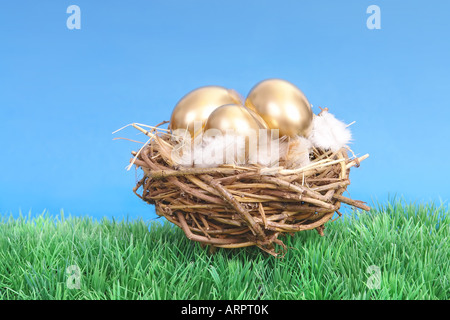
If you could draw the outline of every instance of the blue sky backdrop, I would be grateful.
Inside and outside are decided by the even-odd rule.
[[[374,200],[386,201],[389,195],[397,194],[408,201],[447,201],[450,194],[449,153],[450,85],[450,1],[384,1],[380,0],[312,1],[240,1],[175,1],[171,0],[157,1],[29,1],[3,1],[0,11],[0,213],[18,215],[20,210],[37,214],[47,208],[54,215],[62,208],[73,216],[155,218],[153,207],[145,204],[131,192],[136,180],[135,172],[124,169],[137,145],[127,141],[113,141],[113,131],[131,122],[153,124],[169,119],[173,107],[184,94],[200,86],[217,85],[233,88],[245,96],[254,84],[266,78],[279,77],[295,83],[306,95],[318,113],[318,106],[327,107],[340,119],[348,123],[357,121],[351,128],[354,138],[352,149],[359,155],[370,153],[370,158],[351,173],[350,197],[370,202]],[[74,4],[81,8],[81,30],[70,30],[66,27],[67,7]],[[377,4],[381,10],[381,30],[369,30],[366,25],[368,5]],[[144,139],[131,129],[117,135],[133,139]]]

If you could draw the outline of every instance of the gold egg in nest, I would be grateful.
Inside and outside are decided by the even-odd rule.
[[[254,155],[257,151],[259,139],[260,129],[268,129],[268,127],[264,120],[256,113],[242,105],[232,104],[228,104],[215,109],[208,118],[204,128],[204,136],[214,136],[218,133],[221,135],[232,135],[237,139],[245,139],[245,152],[238,160],[239,163],[243,163],[248,160],[251,154]]]
[[[223,105],[230,104],[242,104],[242,97],[234,90],[219,86],[204,86],[191,91],[179,100],[172,113],[169,127],[171,130],[182,129],[188,130],[192,137],[193,137],[195,133],[194,122],[199,121],[201,125],[200,129],[204,126],[210,114],[217,108]]]
[[[245,103],[247,107],[253,110],[261,116],[266,122],[270,129],[279,129],[279,137],[286,136],[293,137],[297,135],[307,137],[311,131],[313,115],[309,101],[301,90],[291,83],[285,80],[279,79],[269,79],[258,83],[253,87],[248,95]]]
[[[212,112],[208,118],[204,127],[204,131],[211,129],[219,129],[224,135],[228,130],[232,130],[237,135],[245,135],[251,132],[258,132],[259,129],[268,129],[267,125],[261,117],[253,111],[241,105],[235,104],[228,104],[219,107]]]

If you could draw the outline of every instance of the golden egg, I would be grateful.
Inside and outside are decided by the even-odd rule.
[[[245,103],[247,107],[258,113],[265,121],[270,129],[278,129],[280,138],[285,135],[292,137],[298,135],[307,137],[311,130],[313,114],[309,103],[303,92],[290,82],[280,79],[269,79],[261,82],[254,86],[249,93]]]
[[[235,154],[236,163],[245,163],[249,158],[250,154],[256,156],[257,154],[260,129],[268,129],[267,125],[261,117],[253,111],[242,105],[232,104],[228,104],[215,109],[209,116],[204,128],[204,134],[205,136],[230,135],[234,136],[236,142],[239,138],[245,144],[245,154]]]
[[[244,135],[254,133],[258,135],[260,129],[268,129],[267,125],[261,117],[253,111],[241,105],[233,104],[227,104],[216,109],[211,113],[206,122],[204,129],[205,132],[210,129],[218,129],[223,134],[229,132],[238,135]]]
[[[194,124],[196,121],[200,123],[200,129],[204,126],[210,114],[217,108],[226,104],[241,104],[242,100],[241,96],[236,91],[219,86],[205,86],[194,90],[182,97],[173,110],[170,121],[170,130],[183,129],[187,129],[192,136],[194,136],[195,131]]]

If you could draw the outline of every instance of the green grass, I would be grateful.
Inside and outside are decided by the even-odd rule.
[[[181,230],[168,224],[146,223],[141,220],[129,221],[97,221],[85,218],[53,218],[45,214],[33,219],[27,218],[15,219],[4,217],[0,223],[0,299],[443,299],[450,300],[450,220],[448,209],[431,205],[407,205],[396,202],[382,206],[368,213],[359,212],[326,224],[325,237],[320,237],[315,231],[299,232],[294,237],[286,236],[283,240],[290,248],[282,260],[268,255],[257,248],[219,249],[213,256],[196,243],[188,241]],[[67,272],[70,265],[81,270],[79,288],[69,288],[73,283],[73,271]],[[380,274],[379,288],[370,288],[374,275],[371,268],[379,268]]]

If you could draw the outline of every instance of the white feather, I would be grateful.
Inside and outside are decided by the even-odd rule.
[[[289,169],[295,169],[300,168],[309,164],[310,162],[310,151],[312,147],[311,141],[301,136],[297,136],[290,139],[288,145],[288,149],[285,160],[285,167]]]
[[[259,143],[251,147],[248,139],[246,143],[246,137],[232,134],[224,134],[226,135],[208,136],[199,136],[192,142],[187,138],[181,137],[178,142],[172,153],[172,161],[178,165],[190,167],[199,167],[201,168],[214,167],[224,164],[242,165],[243,164],[258,164],[266,167],[279,166],[280,155],[286,154],[287,145],[279,140],[272,140],[273,144],[269,144],[261,139]],[[246,145],[250,154],[246,158]]]
[[[224,164],[240,164],[245,163],[245,140],[235,136],[227,135],[219,136],[209,137],[204,137],[201,143],[195,145],[193,154],[194,164],[195,167],[215,167]]]
[[[336,119],[334,115],[324,110],[320,115],[314,117],[313,122],[312,132],[308,138],[310,140],[314,147],[326,150],[337,151],[348,144],[352,139],[351,132],[346,124],[341,121]]]
[[[265,167],[278,166],[280,159],[284,161],[285,168],[296,169],[310,164],[310,151],[313,146],[325,150],[337,151],[348,144],[351,140],[351,133],[346,124],[336,119],[334,115],[324,110],[320,115],[314,117],[312,127],[312,131],[308,138],[298,136],[289,139],[283,138],[273,141],[276,143],[272,145],[260,141],[256,148],[251,149],[249,157],[245,157],[246,145],[245,137],[232,134],[219,135],[215,136],[204,136],[200,135],[191,141],[190,136],[177,138],[178,143],[175,147],[172,153],[172,159],[176,164],[189,167],[214,167],[224,164],[230,164],[239,165],[251,163],[256,163]]]

